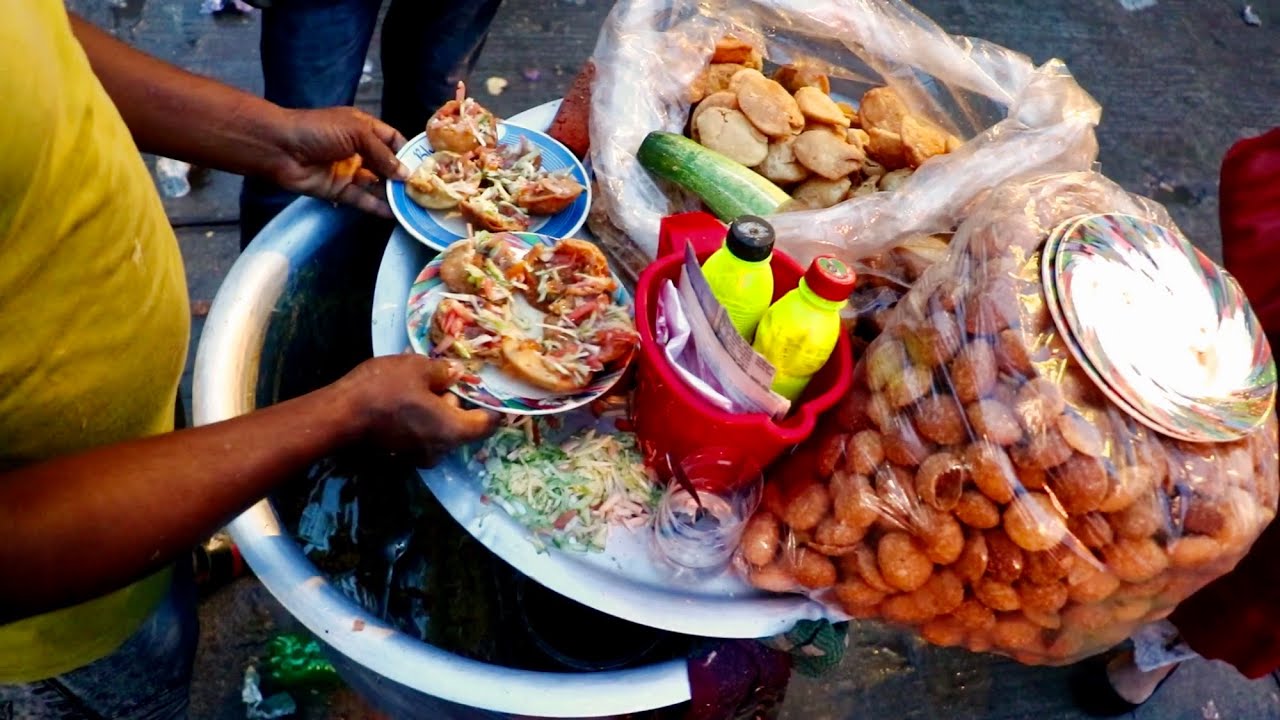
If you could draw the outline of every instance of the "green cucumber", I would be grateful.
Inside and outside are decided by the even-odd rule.
[[[669,181],[698,196],[721,221],[730,222],[744,215],[768,215],[777,211],[778,207],[790,199],[786,192],[761,175],[724,155],[707,148],[684,136],[669,132],[655,131],[649,133],[640,146],[637,157],[641,165],[653,175]]]

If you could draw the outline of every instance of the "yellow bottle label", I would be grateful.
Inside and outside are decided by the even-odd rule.
[[[722,303],[737,332],[749,342],[754,338],[761,317],[768,306],[767,300],[762,306],[739,302]]]
[[[702,269],[714,296],[725,309],[736,330],[749,342],[753,339],[760,319],[768,308],[773,294],[773,276],[769,261],[747,262],[734,257],[726,248],[721,248],[704,262]]]

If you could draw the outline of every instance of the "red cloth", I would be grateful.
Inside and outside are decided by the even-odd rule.
[[[691,702],[681,720],[753,720],[776,717],[784,698],[791,672],[791,659],[788,653],[770,648],[755,640],[721,640],[707,643],[688,659],[688,673],[691,689]]]
[[[1280,127],[1264,135],[1239,142],[1228,151],[1223,163],[1220,190],[1220,222],[1223,238],[1224,267],[1239,281],[1272,344],[1273,352],[1280,352],[1275,339],[1280,337],[1280,274],[1276,271],[1280,262]]]
[[[1189,645],[1202,656],[1230,663],[1248,678],[1258,678],[1280,668],[1280,523],[1273,522],[1234,570],[1200,590],[1176,609],[1171,619]],[[1220,191],[1220,214],[1225,268],[1235,276],[1248,297],[1275,352],[1280,352],[1280,251],[1280,127],[1264,135],[1239,142],[1229,150],[1223,162]]]

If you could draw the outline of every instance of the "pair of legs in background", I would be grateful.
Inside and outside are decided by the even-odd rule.
[[[501,0],[389,0],[381,32],[380,54],[383,79],[381,118],[409,139],[420,133],[431,114],[454,95],[456,83],[472,71]],[[353,105],[383,0],[275,0],[263,11],[261,49],[265,98],[288,109]],[[262,180],[246,179],[241,194],[241,247],[245,247],[265,224],[297,197]]]

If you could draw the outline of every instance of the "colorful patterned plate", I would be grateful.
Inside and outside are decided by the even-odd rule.
[[[487,364],[478,372],[479,383],[459,382],[452,390],[461,397],[477,405],[508,414],[539,415],[559,413],[586,405],[605,394],[621,377],[626,369],[624,365],[610,372],[599,374],[592,383],[582,390],[571,393],[555,393],[535,387],[511,377],[495,367]],[[446,289],[439,277],[439,268],[443,258],[443,253],[430,261],[413,282],[407,302],[406,325],[411,346],[418,353],[431,355],[432,345],[429,335],[432,316]],[[554,245],[559,239],[538,233],[506,233],[512,246],[523,254],[536,244]],[[516,315],[540,321],[541,314],[524,303],[523,299],[517,299]],[[614,299],[620,305],[631,306],[631,298],[619,280]]]
[[[508,122],[501,122],[499,126],[499,144],[503,146],[518,145],[524,138],[541,151],[541,166],[549,171],[570,170],[572,176],[587,189],[564,211],[549,217],[532,216],[529,230],[554,237],[570,237],[582,227],[587,217],[591,196],[587,170],[565,146],[546,134]],[[403,181],[389,180],[386,188],[388,200],[394,215],[403,227],[415,238],[437,251],[441,251],[454,242],[469,236],[466,224],[457,211],[428,210],[408,198]],[[423,132],[407,142],[397,155],[411,170],[416,169],[423,159],[434,152]]]
[[[1054,319],[1083,368],[1109,397],[1161,434],[1196,442],[1219,442],[1239,439],[1261,424],[1275,407],[1276,372],[1271,350],[1241,289],[1233,278],[1193,247],[1179,232],[1131,215],[1096,215],[1070,219],[1046,268],[1045,286],[1051,288],[1059,307]]]
[[[1068,349],[1076,363],[1107,398],[1124,412],[1149,427],[1159,430],[1155,421],[1147,417],[1114,390],[1105,382],[1102,374],[1094,366],[1087,353],[1081,348],[1064,316],[1056,284],[1056,261],[1058,249],[1063,237],[1074,231],[1083,220],[1101,216],[1096,214],[1078,216],[1062,223],[1052,232],[1041,251],[1041,276],[1045,302],[1061,341]]]

